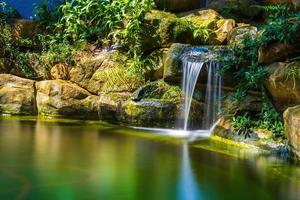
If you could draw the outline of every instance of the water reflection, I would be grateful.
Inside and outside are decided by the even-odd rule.
[[[90,127],[89,125],[41,122],[15,121],[6,121],[0,120],[0,199],[15,199],[19,197],[25,199],[41,199],[45,200],[66,199],[121,199],[130,200],[134,199],[153,200],[185,199],[190,200],[198,199],[211,200],[236,200],[270,199],[296,200],[300,198],[300,168],[279,159],[262,156],[252,157],[245,159],[246,153],[206,140],[199,142],[198,148],[192,148],[185,144],[181,145],[122,134],[115,134],[121,132],[125,133],[129,130],[104,127]],[[235,156],[236,151],[240,153]]]
[[[178,184],[178,200],[199,200],[201,199],[200,190],[197,181],[196,181],[191,167],[189,153],[188,144],[184,143],[182,147],[182,157],[179,183]]]

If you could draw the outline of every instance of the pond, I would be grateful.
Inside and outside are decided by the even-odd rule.
[[[45,200],[64,199],[122,199],[165,200],[172,199],[235,200],[265,200],[272,199],[295,200],[300,199],[300,167],[280,158],[253,153],[209,139],[203,139],[195,143],[187,145],[185,141],[160,136],[154,133],[134,130],[126,128],[117,127],[102,123],[78,121],[37,121],[30,119],[23,120],[13,119],[0,119],[0,199],[41,199]]]

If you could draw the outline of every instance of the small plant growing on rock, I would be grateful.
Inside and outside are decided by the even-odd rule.
[[[232,125],[235,131],[240,135],[244,135],[245,139],[246,138],[250,137],[252,132],[253,132],[253,123],[248,114],[248,113],[243,114],[245,115],[240,116],[236,116],[232,118]]]

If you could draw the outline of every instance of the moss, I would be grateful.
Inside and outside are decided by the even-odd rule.
[[[153,10],[146,14],[144,20],[144,28],[146,31],[143,37],[143,43],[144,50],[148,50],[155,49],[162,47],[169,46],[173,43],[177,42],[182,43],[194,43],[193,31],[193,26],[191,26],[190,22],[185,19],[180,18],[173,14],[162,11]]]
[[[162,99],[167,100],[169,100],[175,102],[179,101],[182,95],[182,91],[180,87],[178,86],[172,86],[163,94]]]
[[[145,113],[145,109],[144,108],[139,106],[135,103],[131,101],[128,103],[127,103],[125,111],[127,115],[131,116],[132,117],[137,117]]]

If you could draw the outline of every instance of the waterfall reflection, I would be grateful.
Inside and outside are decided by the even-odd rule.
[[[201,195],[199,187],[192,170],[190,161],[188,144],[184,143],[182,147],[182,156],[181,167],[180,176],[178,184],[178,200],[199,200],[201,199]]]

